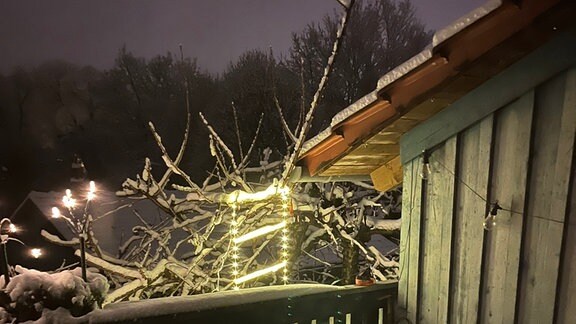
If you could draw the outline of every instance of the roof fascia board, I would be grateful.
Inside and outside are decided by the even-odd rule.
[[[576,65],[576,28],[572,28],[531,53],[452,104],[425,122],[417,126],[400,138],[400,152],[402,165],[420,155],[422,151],[429,149],[443,142],[452,136],[462,131],[500,108],[522,96],[541,83],[564,70]]]

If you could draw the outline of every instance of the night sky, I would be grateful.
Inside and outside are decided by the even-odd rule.
[[[60,59],[82,65],[86,64],[99,68],[110,68],[119,49],[124,45],[137,56],[150,57],[170,51],[177,52],[179,42],[184,45],[186,56],[196,57],[201,68],[214,73],[222,72],[230,61],[249,49],[268,49],[271,45],[276,54],[286,53],[291,43],[291,33],[302,30],[308,23],[321,20],[322,16],[339,8],[336,0],[225,0],[203,1],[184,0],[124,1],[114,0],[90,1],[68,0],[0,0],[0,72],[7,73],[16,65],[36,65],[48,59]],[[413,0],[419,16],[431,30],[441,28],[484,2],[483,0]]]

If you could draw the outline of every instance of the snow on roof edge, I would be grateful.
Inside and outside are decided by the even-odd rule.
[[[330,136],[332,132],[333,127],[349,118],[350,116],[363,109],[376,100],[378,91],[399,79],[421,65],[432,57],[433,48],[437,46],[486,15],[501,6],[503,0],[489,0],[481,6],[469,12],[444,28],[434,33],[432,42],[428,45],[422,51],[382,76],[377,83],[376,89],[356,101],[336,114],[332,119],[330,125],[315,136],[308,140],[304,143],[301,151],[300,156],[304,156],[307,152]]]
[[[432,46],[435,47],[453,36],[465,28],[477,21],[502,5],[502,0],[489,0],[481,6],[474,9],[465,15],[459,18],[447,26],[435,32],[433,38],[432,42]]]

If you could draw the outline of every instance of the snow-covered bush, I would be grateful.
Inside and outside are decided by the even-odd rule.
[[[38,319],[45,309],[55,310],[60,307],[66,309],[74,316],[81,316],[91,311],[100,305],[107,293],[109,286],[106,278],[100,274],[92,272],[87,272],[88,282],[82,280],[80,268],[53,273],[48,273],[16,266],[17,275],[12,278],[9,283],[5,286],[4,276],[0,277],[0,284],[3,289],[0,295],[0,323],[9,323],[15,320],[18,322]]]

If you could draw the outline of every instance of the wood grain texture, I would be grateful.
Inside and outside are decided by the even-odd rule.
[[[421,193],[422,187],[420,175],[422,171],[422,163],[421,158],[417,158],[412,161],[405,164],[404,169],[403,201],[402,212],[402,224],[400,250],[400,276],[399,281],[398,304],[400,309],[405,314],[400,314],[401,317],[406,317],[411,323],[415,323],[416,320],[419,272],[418,270],[419,256],[420,217],[421,213]]]
[[[566,81],[574,77],[571,71],[568,77],[564,74],[558,76],[539,87],[536,93],[536,105],[533,146],[533,158],[530,174],[527,224],[524,242],[518,319],[520,323],[549,323],[553,321],[562,239],[566,214],[566,206],[574,143],[574,134],[576,130],[576,110],[573,102],[568,102],[565,95]],[[574,87],[566,92],[572,94]]]
[[[489,115],[479,123],[468,129],[461,134],[459,149],[459,166],[458,175],[461,182],[457,182],[456,200],[453,260],[453,268],[451,272],[452,282],[450,292],[452,297],[450,307],[451,311],[450,318],[450,323],[476,323],[478,311],[480,283],[481,277],[482,251],[484,232],[483,225],[486,209],[485,197],[487,197],[493,122],[493,116]]]
[[[418,155],[424,150],[443,142],[448,138],[464,130],[471,125],[518,98],[543,82],[564,70],[576,64],[576,32],[572,30],[560,35],[509,67],[504,71],[488,80],[455,102],[450,106],[436,114],[425,123],[419,125],[403,136],[400,141],[402,162],[407,161]]]
[[[422,226],[425,230],[424,235],[425,243],[421,251],[423,255],[420,308],[419,321],[423,323],[447,323],[450,269],[452,225],[454,202],[454,188],[455,180],[453,176],[456,172],[456,158],[457,140],[456,136],[447,141],[439,148],[431,153],[430,160],[431,173],[428,177],[428,183],[427,198],[425,202],[425,217]]]
[[[559,283],[557,315],[557,323],[562,324],[568,324],[572,322],[576,319],[576,174],[574,165],[576,162],[573,160],[571,183],[568,220],[565,223],[565,238],[563,254],[561,255],[562,261],[561,277]],[[576,70],[572,69],[568,73],[566,81],[566,89],[564,105],[565,109],[569,109],[576,110]]]
[[[492,168],[491,189],[491,202],[496,201],[506,209],[521,212],[519,214],[508,211],[499,211],[497,217],[497,225],[491,231],[486,233],[486,253],[484,269],[484,278],[482,290],[484,299],[482,303],[481,318],[481,323],[514,323],[514,306],[516,297],[523,217],[528,169],[529,151],[534,99],[534,92],[531,91],[498,112],[496,125]]]
[[[400,163],[400,157],[396,156],[395,158],[389,161],[382,166],[372,172],[370,175],[375,188],[380,191],[386,191],[395,187],[402,183],[403,172],[402,166]]]

